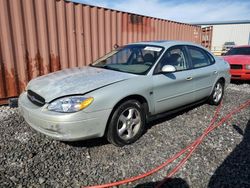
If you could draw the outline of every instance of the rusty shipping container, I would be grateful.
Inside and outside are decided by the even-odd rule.
[[[202,46],[203,46],[209,49],[210,50],[211,50],[212,40],[213,26],[207,26],[209,27],[204,27],[202,28],[201,37]]]
[[[6,103],[8,98],[17,97],[25,88],[28,81],[35,77],[66,68],[87,65],[99,57],[112,50],[115,44],[121,45],[138,41],[161,40],[183,40],[201,43],[201,28],[197,26],[161,19],[139,15],[98,7],[74,3],[62,0],[0,0],[0,104]]]

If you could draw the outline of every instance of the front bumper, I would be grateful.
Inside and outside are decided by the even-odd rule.
[[[106,128],[107,121],[112,109],[110,109],[94,112],[88,113],[81,111],[74,113],[60,113],[49,111],[47,109],[47,105],[41,107],[37,106],[30,102],[27,96],[26,91],[20,95],[18,102],[19,104],[19,110],[21,114],[24,118],[27,123],[33,128],[39,132],[58,140],[67,141],[85,140],[90,138],[101,137],[103,136]]]
[[[230,70],[231,78],[231,79],[236,80],[250,80],[250,70],[242,69],[232,69]]]

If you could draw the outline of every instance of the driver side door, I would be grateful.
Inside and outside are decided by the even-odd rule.
[[[194,84],[192,79],[193,75],[187,54],[186,47],[181,45],[177,45],[179,46],[174,46],[168,49],[156,67],[154,72],[153,79],[153,98],[155,106],[155,114],[161,113],[193,102],[196,99],[193,92],[194,88]],[[171,73],[165,73],[161,71],[161,70],[164,65],[173,65],[176,69],[176,71]]]

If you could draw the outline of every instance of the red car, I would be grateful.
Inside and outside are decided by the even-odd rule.
[[[238,80],[250,80],[250,46],[244,45],[246,46],[239,46],[231,48],[225,55],[223,58],[230,64],[230,67],[231,79]]]

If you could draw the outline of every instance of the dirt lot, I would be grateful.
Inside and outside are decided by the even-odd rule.
[[[106,142],[105,139],[97,139],[73,143],[65,143],[52,140],[45,136],[38,133],[30,128],[19,114],[17,109],[11,109],[7,107],[0,107],[0,187],[75,187],[105,183],[140,174],[149,170],[163,162],[178,151],[186,146],[199,136],[208,125],[212,117],[216,107],[204,104],[197,107],[164,119],[151,123],[148,130],[139,141],[132,145],[118,148]],[[233,117],[229,122],[223,125],[211,133],[198,148],[185,165],[165,187],[250,187],[250,108],[248,108]],[[250,98],[250,85],[246,83],[242,84],[230,84],[226,92],[220,117],[224,116],[233,108]],[[163,179],[176,162],[148,178],[120,187],[153,187],[154,183]]]

